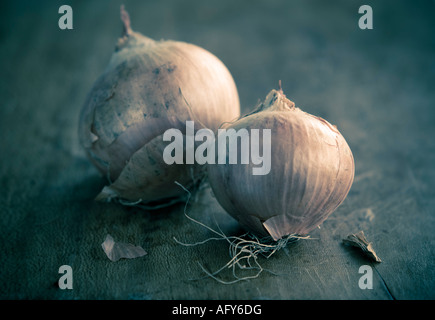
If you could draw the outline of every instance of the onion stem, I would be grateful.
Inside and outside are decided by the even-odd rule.
[[[131,34],[132,32],[130,18],[128,13],[125,9],[124,5],[121,5],[120,13],[121,15],[121,19],[123,23],[123,36],[127,36]]]

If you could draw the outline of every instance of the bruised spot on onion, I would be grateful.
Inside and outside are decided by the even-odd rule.
[[[213,54],[195,45],[177,41],[155,41],[132,30],[128,14],[121,6],[121,17],[124,31],[116,46],[115,50],[106,69],[96,82],[87,97],[81,112],[79,123],[79,139],[90,160],[101,173],[108,178],[109,185],[105,186],[96,199],[103,201],[119,199],[126,204],[138,203],[147,204],[152,202],[172,200],[184,194],[174,183],[175,179],[189,187],[198,183],[204,175],[205,168],[196,164],[188,165],[167,165],[163,160],[163,150],[165,143],[161,137],[168,128],[182,129],[186,121],[192,120],[214,130],[223,122],[237,119],[240,115],[239,97],[233,78],[224,64]]]

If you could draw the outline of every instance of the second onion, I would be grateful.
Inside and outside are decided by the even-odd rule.
[[[265,175],[252,175],[253,164],[208,164],[208,176],[214,195],[223,208],[243,226],[254,234],[263,237],[271,236],[275,241],[290,235],[305,235],[321,224],[345,199],[351,187],[354,176],[354,161],[352,153],[345,139],[335,127],[325,120],[307,113],[296,107],[294,103],[288,99],[281,90],[272,90],[261,104],[250,114],[236,121],[222,126],[227,129],[271,129],[271,155],[270,172]],[[238,154],[242,146],[238,143]]]

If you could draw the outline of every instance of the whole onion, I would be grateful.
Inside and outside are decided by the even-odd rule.
[[[192,120],[206,128],[217,129],[222,122],[237,119],[240,115],[239,98],[233,78],[223,63],[211,53],[195,45],[176,41],[155,41],[131,30],[128,13],[121,6],[121,16],[124,26],[124,32],[118,43],[107,68],[95,83],[85,102],[80,116],[79,135],[80,141],[90,159],[103,175],[107,176],[111,184],[105,187],[97,197],[98,200],[110,200],[115,198],[146,203],[176,197],[184,193],[173,181],[178,181],[187,187],[198,181],[202,168],[196,165],[167,165],[162,158],[165,143],[161,137],[167,129],[173,128],[183,130],[186,120]]]
[[[351,187],[354,176],[354,161],[352,153],[347,143],[336,127],[325,120],[302,111],[280,91],[272,90],[261,104],[251,113],[232,123],[223,125],[222,128],[244,129],[271,129],[270,147],[271,153],[270,173],[263,175],[252,174],[255,164],[208,164],[208,178],[216,199],[228,213],[238,220],[240,224],[257,236],[271,237],[276,241],[290,235],[305,235],[321,224],[345,199]],[[241,144],[237,145],[240,154]]]

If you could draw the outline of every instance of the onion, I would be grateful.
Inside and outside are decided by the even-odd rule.
[[[124,32],[118,43],[107,68],[95,83],[86,100],[80,116],[79,135],[80,141],[90,159],[102,174],[106,175],[111,183],[103,189],[96,199],[109,201],[115,199],[146,203],[177,197],[184,192],[174,183],[175,179],[186,186],[191,186],[200,178],[203,167],[195,165],[167,165],[162,157],[165,144],[162,138],[163,133],[170,128],[184,129],[186,120],[193,120],[210,129],[217,129],[222,122],[237,119],[240,115],[239,99],[235,83],[229,71],[219,59],[209,52],[195,45],[176,41],[155,41],[131,30],[128,13],[121,6],[121,16],[124,26]]]
[[[345,199],[351,187],[354,176],[354,161],[352,153],[347,143],[336,127],[325,120],[302,111],[279,90],[271,90],[263,102],[251,113],[230,124],[224,124],[221,128],[246,129],[271,129],[270,149],[271,147],[270,172],[265,175],[252,175],[253,164],[208,164],[208,179],[216,198],[223,208],[243,226],[255,235],[272,238],[276,241],[292,235],[306,235],[321,224]],[[237,144],[239,154],[242,144]]]

